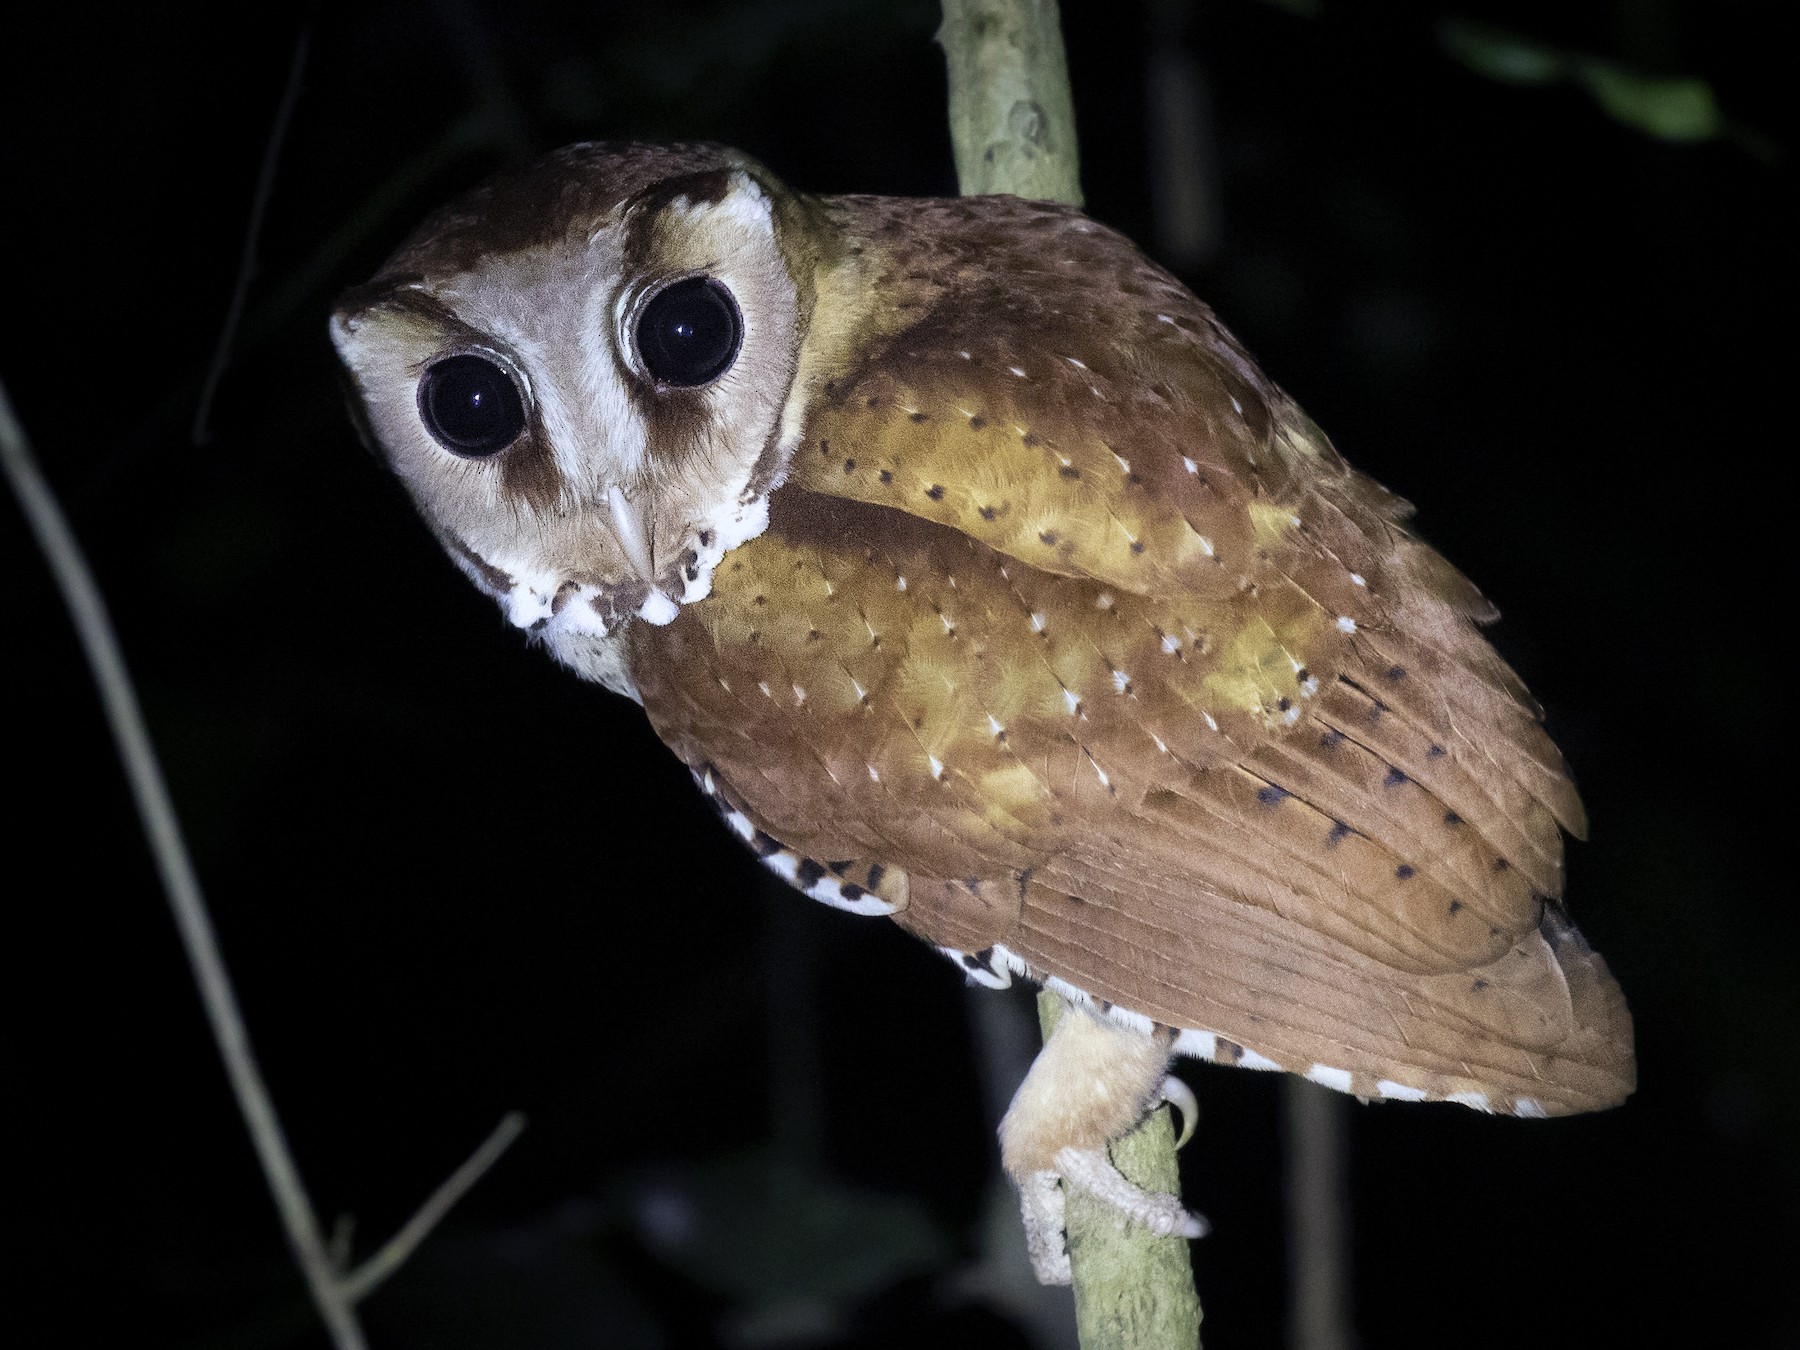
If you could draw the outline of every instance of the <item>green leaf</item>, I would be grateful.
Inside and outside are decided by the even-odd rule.
[[[1568,54],[1548,45],[1487,25],[1459,19],[1447,19],[1438,26],[1439,43],[1448,55],[1488,78],[1515,85],[1545,85],[1565,79],[1570,73],[1571,60]]]
[[[1635,74],[1603,61],[1590,61],[1582,64],[1577,76],[1603,109],[1619,122],[1657,138],[1679,142],[1698,142],[1721,135],[1725,124],[1709,84],[1699,79],[1654,77]]]

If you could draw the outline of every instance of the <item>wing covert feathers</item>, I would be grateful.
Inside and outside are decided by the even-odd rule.
[[[633,627],[632,669],[657,732],[693,767],[715,773],[753,828],[806,858],[865,860],[908,878],[900,922],[936,944],[971,952],[996,946],[1032,974],[1175,1029],[1214,1058],[1275,1065],[1366,1096],[1447,1099],[1529,1115],[1616,1105],[1633,1087],[1631,1019],[1605,965],[1561,914],[1562,833],[1586,828],[1579,798],[1526,690],[1477,630],[1495,611],[1457,571],[1405,531],[1406,504],[1353,472],[1188,293],[1116,236],[1060,208],[1021,202],[997,243],[959,203],[929,203],[944,219],[893,242],[868,222],[864,265],[905,322],[821,382],[766,533],[726,555],[709,596],[664,628]],[[878,208],[840,204],[847,230]]]

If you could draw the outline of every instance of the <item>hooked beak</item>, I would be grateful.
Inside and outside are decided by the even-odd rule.
[[[657,589],[647,521],[642,511],[625,494],[618,486],[608,488],[607,499],[614,533],[633,570],[653,591]]]

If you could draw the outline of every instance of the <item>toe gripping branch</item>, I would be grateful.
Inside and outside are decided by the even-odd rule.
[[[1206,1220],[1188,1211],[1176,1195],[1149,1192],[1122,1174],[1113,1162],[1108,1146],[1135,1128],[1145,1114],[1167,1100],[1183,1117],[1177,1148],[1191,1136],[1197,1119],[1197,1104],[1190,1088],[1167,1072],[1173,1052],[1166,1037],[1147,1035],[1100,1019],[1076,1007],[1066,1007],[1020,1087],[1000,1126],[1003,1165],[1019,1188],[1028,1249],[1040,1283],[1067,1284],[1072,1278],[1065,1224],[1066,1195],[1071,1187],[1096,1197],[1127,1220],[1163,1237],[1196,1238],[1207,1232]]]

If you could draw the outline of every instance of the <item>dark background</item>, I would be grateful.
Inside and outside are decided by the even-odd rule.
[[[552,669],[448,566],[343,417],[323,320],[335,290],[367,277],[423,212],[502,164],[579,137],[708,137],[742,145],[799,188],[953,193],[935,6],[922,0],[632,4],[387,0],[356,6],[46,8],[8,18],[0,223],[6,242],[2,376],[110,598],[272,1086],[320,1212],[354,1211],[365,1253],[512,1107],[532,1115],[523,1140],[363,1313],[377,1347],[1032,1345],[1007,1297],[978,1289],[994,1149],[971,1003],[949,965],[890,926],[831,912],[764,884],[630,705]],[[1791,449],[1790,234],[1781,138],[1792,53],[1769,3],[1206,4],[1069,4],[1066,21],[1090,212],[1171,258],[1354,462],[1422,505],[1421,528],[1507,611],[1495,640],[1541,696],[1591,805],[1594,842],[1572,850],[1570,904],[1625,986],[1638,1022],[1641,1090],[1606,1116],[1526,1124],[1447,1107],[1350,1109],[1357,1324],[1365,1345],[1798,1345],[1792,703]],[[69,625],[10,500],[0,502],[6,952],[4,1082],[7,1321],[37,1346],[322,1347],[219,1069]],[[1187,1197],[1216,1227],[1194,1250],[1211,1350],[1279,1344],[1285,1299],[1276,1078],[1189,1065],[1205,1116],[1185,1159]],[[264,148],[302,27],[311,40],[239,332],[202,445],[189,429],[231,296]],[[1645,131],[1667,89],[1602,107],[1570,53],[1707,82],[1726,120],[1692,140]],[[1214,239],[1186,255],[1157,206],[1175,180],[1204,190]],[[1191,148],[1163,157],[1168,79],[1211,111]],[[1520,85],[1478,71],[1535,49],[1550,74]],[[1456,20],[1485,21],[1544,46],[1516,49]]]

